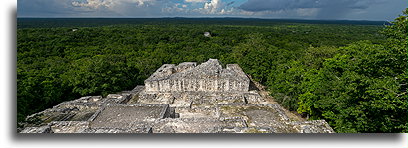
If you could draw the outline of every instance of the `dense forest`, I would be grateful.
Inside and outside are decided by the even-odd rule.
[[[219,59],[223,64],[238,63],[248,75],[266,86],[275,100],[288,109],[299,113],[310,119],[325,119],[336,132],[344,133],[365,132],[407,132],[407,50],[407,9],[404,13],[389,24],[375,22],[341,21],[308,21],[248,19],[187,19],[183,18],[151,19],[73,19],[18,19],[17,40],[17,111],[18,122],[23,122],[26,116],[43,110],[59,103],[88,95],[105,95],[125,90],[130,90],[137,85],[142,85],[144,80],[163,64],[168,63],[176,64],[188,61],[203,62],[211,58]],[[202,34],[207,31],[211,32],[212,37],[206,37]]]

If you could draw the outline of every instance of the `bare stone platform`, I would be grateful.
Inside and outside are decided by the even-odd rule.
[[[323,120],[306,121],[295,116],[274,102],[258,89],[253,89],[253,83],[237,64],[228,64],[224,69],[218,60],[212,59],[199,65],[193,62],[186,62],[178,65],[166,64],[161,67],[145,81],[145,86],[137,86],[132,90],[109,95],[105,97],[97,96],[89,96],[59,104],[51,108],[27,117],[27,122],[24,129],[19,133],[334,133],[333,129]]]

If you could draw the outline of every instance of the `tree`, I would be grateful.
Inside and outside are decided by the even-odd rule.
[[[84,58],[77,60],[71,64],[70,68],[67,72],[63,74],[64,83],[69,86],[73,88],[72,93],[83,95],[108,95],[106,94],[119,91],[123,88],[129,88],[138,72],[134,69],[127,66],[126,61],[122,56],[113,55],[109,56],[103,55],[97,55],[90,58]]]

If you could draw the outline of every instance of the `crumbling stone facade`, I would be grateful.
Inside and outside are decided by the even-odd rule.
[[[166,64],[161,67],[150,77],[145,81],[146,88],[146,92],[153,92],[151,93],[160,92],[222,92],[245,91],[249,91],[249,84],[250,80],[248,78],[242,70],[237,64],[228,64],[224,70],[218,60],[214,59],[210,59],[210,60],[197,66],[195,62],[188,62],[182,63],[176,66],[173,64]]]
[[[19,133],[334,133],[333,129],[323,120],[307,121],[294,115],[269,98],[262,89],[250,87],[253,83],[237,64],[230,64],[223,68],[218,60],[211,59],[199,65],[192,62],[182,63],[178,65],[166,64],[161,67],[145,81],[145,86],[138,86],[131,91],[126,91],[115,94],[111,94],[106,97],[96,96],[83,97],[76,100],[62,103],[44,111],[28,116],[24,129]]]

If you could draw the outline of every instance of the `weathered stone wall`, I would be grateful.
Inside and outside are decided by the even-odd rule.
[[[210,59],[210,60],[198,66],[194,63],[183,63],[177,66],[170,64],[165,64],[154,73],[150,78],[145,81],[146,92],[184,92],[195,91],[193,92],[201,91],[206,92],[241,91],[245,92],[249,90],[249,80],[245,74],[239,66],[235,64],[231,64],[227,65],[226,69],[222,69],[221,65],[220,65],[218,60]]]
[[[239,81],[228,79],[172,79],[174,80],[168,79],[164,79],[166,80],[154,81],[149,81],[145,82],[146,87],[146,91],[151,92],[176,92],[197,91],[248,91],[249,81]]]

